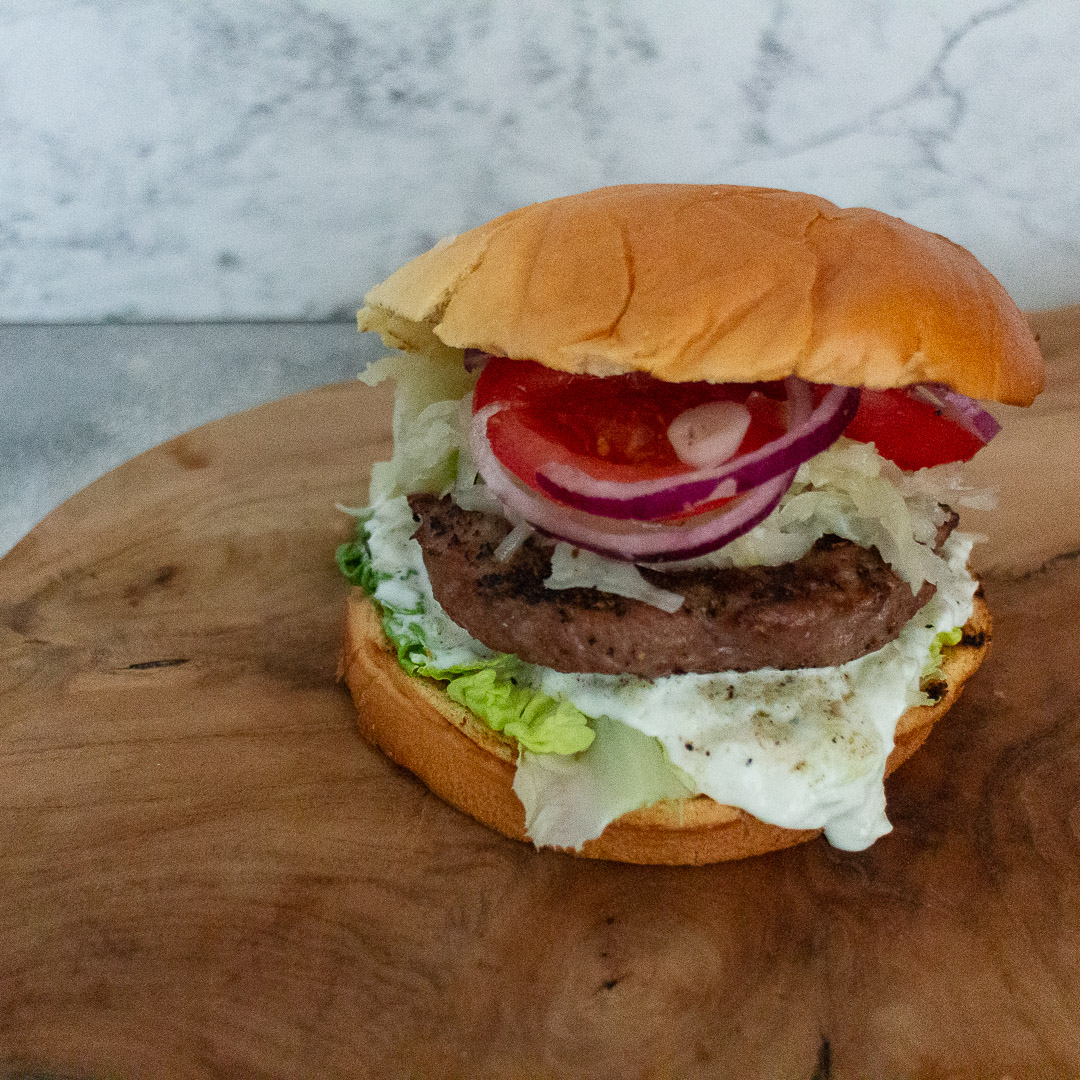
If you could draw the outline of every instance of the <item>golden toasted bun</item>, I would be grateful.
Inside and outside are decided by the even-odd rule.
[[[937,381],[975,398],[1028,405],[1043,386],[1042,358],[1026,321],[998,281],[966,250],[944,238],[868,208],[842,209],[814,195],[750,187],[667,184],[611,187],[523,207],[434,247],[370,290],[358,318],[361,329],[379,331],[390,346],[429,353],[471,347],[513,358],[536,360],[553,369],[600,374],[643,371],[666,381],[757,381],[797,375],[810,381],[882,388]]]
[[[349,595],[341,668],[357,708],[361,734],[396,762],[411,771],[441,798],[508,837],[526,841],[524,808],[512,789],[517,751],[516,741],[493,731],[473,713],[449,699],[438,681],[406,675],[384,634],[374,606],[359,588]],[[593,858],[645,864],[698,865],[764,853],[815,838],[820,830],[792,830],[765,823],[742,810],[722,805],[703,795],[687,799],[663,802],[622,815],[577,854]],[[976,597],[975,608],[960,645],[945,649],[943,671],[932,688],[937,700],[933,705],[911,708],[900,718],[886,771],[891,772],[920,747],[935,722],[951,707],[968,677],[977,669],[989,648],[991,621],[981,597]]]

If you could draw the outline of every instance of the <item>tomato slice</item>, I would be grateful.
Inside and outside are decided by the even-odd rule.
[[[535,489],[537,470],[554,461],[574,465],[595,479],[627,482],[673,476],[695,470],[677,457],[666,432],[672,421],[683,411],[710,401],[735,401],[745,404],[751,413],[751,424],[736,453],[747,454],[785,433],[783,383],[729,384],[663,382],[643,373],[604,377],[557,372],[532,361],[493,358],[488,361],[474,391],[474,412],[496,402],[506,406],[489,420],[487,432],[492,449],[500,462],[524,483]],[[723,500],[693,508],[694,514],[717,507]]]
[[[914,470],[950,462],[970,460],[984,444],[975,434],[943,415],[942,410],[931,403],[919,400],[902,389],[876,390],[863,389],[857,414],[843,433],[855,441],[874,442],[878,452],[905,470]]]
[[[748,454],[784,434],[786,393],[783,382],[714,384],[709,382],[669,383],[641,373],[604,377],[558,372],[532,361],[491,357],[483,369],[474,392],[474,413],[496,402],[504,407],[488,421],[487,434],[494,454],[506,468],[528,486],[537,490],[537,471],[554,462],[574,466],[595,479],[626,482],[673,477],[695,469],[679,459],[667,435],[670,424],[680,413],[710,401],[736,401],[748,406],[752,422],[736,454]],[[862,390],[858,412],[843,434],[855,440],[874,443],[880,453],[906,471],[971,458],[984,444],[976,435],[944,415],[941,409],[902,390]],[[728,500],[714,500],[686,511],[681,517],[713,510]],[[819,387],[816,395],[819,399],[829,388]]]

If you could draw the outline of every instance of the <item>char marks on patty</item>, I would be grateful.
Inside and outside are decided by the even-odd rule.
[[[801,560],[780,566],[664,572],[639,568],[652,584],[684,595],[684,604],[673,615],[639,601],[588,588],[546,589],[554,541],[535,533],[508,559],[498,563],[493,554],[511,526],[498,515],[462,510],[448,496],[410,495],[409,504],[421,522],[416,532],[435,596],[450,617],[491,649],[564,672],[630,673],[650,678],[682,673],[836,666],[875,650],[895,638],[903,626],[933,595],[934,587],[926,582],[916,596],[876,552],[834,536],[823,537]],[[951,510],[936,539],[939,548],[958,521]]]

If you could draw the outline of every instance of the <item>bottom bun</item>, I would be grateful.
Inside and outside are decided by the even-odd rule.
[[[346,679],[358,711],[361,734],[394,761],[411,771],[442,799],[508,837],[527,842],[524,808],[513,790],[517,741],[493,730],[469,710],[450,700],[437,680],[407,675],[398,663],[395,651],[385,636],[375,606],[359,588],[349,594],[340,674]],[[573,855],[642,864],[700,865],[766,853],[815,838],[822,830],[793,830],[766,823],[746,812],[701,795],[678,800],[668,800],[624,814]],[[902,763],[924,742],[935,722],[953,705],[964,683],[980,665],[989,648],[991,621],[980,591],[960,644],[943,649],[943,669],[930,687],[935,703],[908,709],[898,720],[894,748],[887,759],[886,776]]]

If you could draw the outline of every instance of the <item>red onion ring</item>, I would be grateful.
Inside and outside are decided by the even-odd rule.
[[[796,468],[799,464],[830,446],[837,439],[857,412],[861,390],[833,385],[814,408],[812,385],[792,376],[784,381],[788,392],[789,426],[785,434],[753,452],[732,459],[724,464],[655,480],[627,482],[597,480],[571,464],[552,462],[537,471],[536,486],[561,503],[592,514],[613,518],[652,521],[673,516],[713,498],[729,497],[755,488],[775,477]]]
[[[636,562],[660,562],[692,558],[716,549],[748,531],[771,513],[794,479],[795,469],[773,477],[750,492],[733,505],[677,523],[627,522],[600,516],[561,506],[527,487],[502,466],[495,455],[486,434],[488,420],[505,406],[494,402],[476,413],[470,426],[469,446],[481,476],[503,505],[519,514],[537,528],[554,537],[609,557]]]
[[[492,359],[492,354],[473,348],[464,348],[464,366],[467,372],[472,373],[477,373],[483,370],[489,360]]]
[[[928,403],[939,409],[947,418],[965,429],[986,445],[1000,430],[1000,425],[995,418],[973,399],[953,390],[942,383],[924,383],[906,388],[908,395]]]

